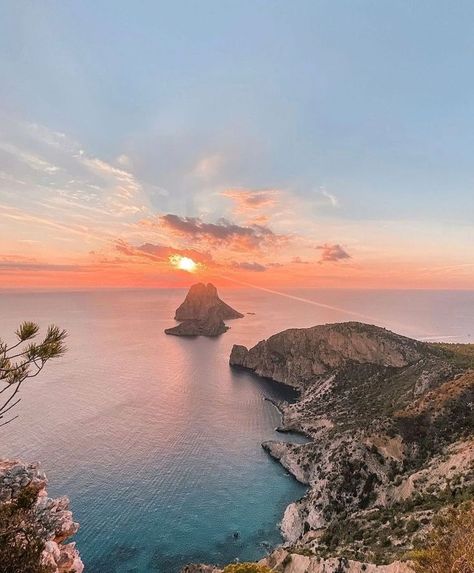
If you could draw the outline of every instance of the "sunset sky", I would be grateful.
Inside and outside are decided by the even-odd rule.
[[[0,288],[169,287],[208,279],[223,285],[250,284],[265,287],[474,288],[474,3],[470,1],[271,0],[107,1],[100,0],[75,2],[11,0],[0,7]],[[198,263],[193,274],[171,263],[185,256]]]

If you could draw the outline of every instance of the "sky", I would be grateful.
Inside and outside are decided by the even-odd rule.
[[[427,0],[187,0],[160,1],[84,0],[80,2],[3,0],[0,11],[0,288],[174,287],[207,280],[224,285],[250,284],[265,287],[474,289],[474,2]],[[182,256],[196,262],[191,273],[176,266]]]

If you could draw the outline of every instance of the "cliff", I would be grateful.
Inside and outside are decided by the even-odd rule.
[[[243,314],[239,313],[219,298],[216,287],[210,283],[206,285],[202,283],[192,285],[183,302],[176,311],[174,319],[178,321],[206,319],[211,309],[215,310],[217,316],[224,320],[242,318]]]
[[[200,319],[191,319],[185,320],[176,326],[164,330],[166,334],[180,336],[207,336],[212,337],[217,336],[227,331],[228,329],[220,315],[219,311],[217,307],[211,307],[204,318]]]
[[[399,561],[391,563],[390,565],[377,565],[359,562],[342,558],[336,558],[322,559],[313,555],[307,555],[300,553],[290,551],[284,548],[279,548],[267,557],[259,561],[259,565],[268,567],[273,573],[413,573],[413,569],[406,564]],[[198,564],[196,565],[188,565],[182,569],[181,573],[222,573],[226,570],[206,565]]]
[[[230,359],[231,365],[247,368],[260,375],[300,389],[300,398],[295,404],[282,404],[282,430],[300,431],[312,439],[306,445],[272,441],[263,444],[264,449],[300,481],[309,486],[306,495],[286,509],[280,526],[289,550],[328,559],[338,557],[359,562],[387,565],[403,557],[426,532],[435,513],[474,496],[474,363],[458,353],[463,351],[422,343],[374,326],[351,322],[303,329],[291,329],[277,334],[249,349],[234,345]]]
[[[291,386],[303,389],[317,380],[320,376],[352,363],[357,364],[371,364],[376,366],[397,368],[407,366],[420,360],[422,356],[429,354],[429,349],[423,344],[375,326],[353,322],[317,326],[303,329],[290,329],[271,336],[268,340],[262,341],[249,350],[243,346],[235,345],[230,356],[230,364],[241,366],[252,370],[257,374]]]
[[[228,327],[225,325],[224,320],[240,318],[244,316],[235,310],[219,298],[216,287],[210,283],[206,285],[199,283],[192,286],[187,294],[186,298],[176,311],[174,319],[181,322],[181,324],[164,330],[166,334],[181,336],[217,336],[227,331]]]
[[[27,545],[32,556],[38,548],[41,561],[49,573],[82,573],[84,567],[74,543],[64,543],[77,532],[79,525],[73,521],[68,498],[64,497],[53,499],[48,497],[46,489],[47,481],[38,464],[26,464],[18,460],[0,460],[0,510],[2,517],[8,521],[8,531],[2,531],[9,559],[13,558],[14,550],[10,541],[14,540],[15,547],[19,548],[19,552],[22,556],[27,554]],[[17,522],[18,528],[14,529]],[[2,548],[0,543],[0,553]]]

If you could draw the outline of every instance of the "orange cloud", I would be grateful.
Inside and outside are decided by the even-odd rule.
[[[207,245],[212,248],[219,247],[240,251],[254,251],[266,247],[271,247],[287,240],[287,236],[275,234],[268,226],[258,224],[240,225],[222,218],[217,223],[208,223],[197,217],[183,217],[173,214],[168,214],[158,217],[157,222],[148,220],[144,221],[143,224],[153,226],[157,225],[159,230],[164,231],[168,236],[191,242]]]
[[[231,266],[235,269],[253,272],[263,272],[267,270],[267,267],[259,263],[255,262],[233,262]]]
[[[337,261],[351,258],[351,256],[342,248],[340,244],[330,244],[326,243],[316,248],[322,251],[321,256],[320,263],[327,262],[337,262]]]
[[[170,256],[177,255],[190,258],[197,262],[208,265],[213,263],[213,259],[210,253],[200,251],[193,249],[178,249],[174,247],[149,243],[143,244],[135,248],[123,240],[117,240],[115,243],[115,249],[122,254],[131,257],[139,257],[158,262],[167,262]]]
[[[262,189],[258,190],[240,189],[229,189],[222,192],[221,195],[230,199],[234,202],[234,209],[235,213],[244,215],[255,214],[256,211],[266,208],[271,208],[277,204],[279,191],[274,189]]]

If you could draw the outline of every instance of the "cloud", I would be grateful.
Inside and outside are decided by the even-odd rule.
[[[248,215],[249,213],[253,214],[258,210],[275,206],[278,200],[279,191],[274,189],[262,189],[258,190],[244,189],[228,189],[228,190],[221,192],[220,195],[231,199],[235,205],[234,209],[236,213]]]
[[[58,264],[34,262],[12,261],[0,261],[0,270],[16,270],[39,271],[52,271],[56,272],[81,270],[85,268],[81,266],[73,264]]]
[[[297,256],[294,256],[291,262],[297,264],[310,264],[310,262],[308,261],[302,260],[301,257]]]
[[[266,267],[265,266],[255,262],[233,262],[232,265],[233,268],[243,270],[254,272],[262,272],[266,271]]]
[[[8,142],[0,142],[0,150],[3,151],[17,160],[22,162],[32,170],[42,172],[46,174],[52,174],[60,170],[60,167],[49,162],[34,154],[24,150]]]
[[[237,250],[256,250],[264,246],[273,245],[287,238],[281,235],[277,235],[265,225],[254,224],[243,226],[221,218],[217,223],[208,223],[196,217],[183,217],[173,214],[169,214],[158,217],[158,224],[160,228],[175,237],[207,243],[212,246],[222,246]]]
[[[316,248],[322,251],[319,263],[328,262],[336,262],[342,260],[351,258],[351,256],[342,248],[340,244],[330,244],[326,243],[318,246]]]
[[[133,166],[131,158],[128,155],[124,154],[120,154],[116,159],[116,163],[120,165],[122,167],[126,169],[130,169]]]
[[[63,272],[85,270],[90,270],[91,267],[73,263],[61,264],[37,261],[37,259],[30,257],[18,255],[4,255],[6,254],[0,256],[0,272],[7,273],[19,271],[36,272],[50,271],[53,272]]]
[[[222,155],[218,153],[215,153],[202,158],[198,160],[193,169],[192,174],[197,178],[202,180],[207,181],[216,177],[219,173],[224,161],[224,159]]]
[[[196,262],[202,263],[209,265],[213,263],[213,259],[211,253],[199,251],[195,249],[181,249],[166,245],[161,245],[149,243],[145,243],[139,246],[135,247],[122,240],[115,241],[115,249],[122,254],[128,256],[139,257],[158,262],[167,262],[172,255],[179,255],[191,258]]]
[[[334,194],[329,192],[325,187],[320,187],[318,193],[324,197],[327,201],[326,202],[334,208],[339,207],[339,200]]]
[[[81,219],[87,218],[87,226],[104,230],[144,216],[148,211],[149,202],[142,184],[121,160],[120,168],[89,153],[78,143],[65,135],[35,124],[14,120],[0,114],[1,133],[0,138],[0,195],[2,204],[39,219],[54,219],[65,225],[74,226]]]

